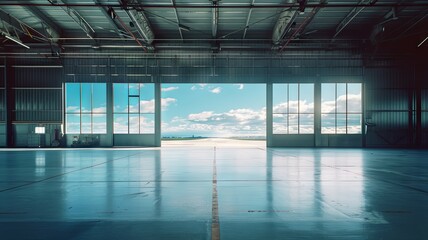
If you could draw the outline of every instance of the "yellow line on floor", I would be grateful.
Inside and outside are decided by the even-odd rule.
[[[212,216],[211,235],[211,239],[214,240],[219,240],[220,238],[220,232],[218,204],[217,180],[217,176],[216,157],[216,147],[214,147],[213,171],[213,177],[212,184],[213,182],[212,193]]]

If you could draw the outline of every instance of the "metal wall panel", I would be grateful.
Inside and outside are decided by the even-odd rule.
[[[423,146],[428,146],[428,89],[422,89],[421,92],[421,106],[422,110],[421,117],[421,128],[422,126],[421,141]]]
[[[49,147],[52,143],[55,138],[55,129],[61,129],[61,124],[42,124],[45,128],[45,134],[35,134],[35,127],[41,125],[37,124],[14,124],[13,126],[15,135],[14,140],[14,147]]]
[[[400,89],[404,89],[408,88],[410,83],[414,80],[414,73],[413,69],[408,67],[391,65],[392,66],[381,68],[366,68],[364,72],[365,82],[368,89],[387,88],[389,89],[393,88]]]
[[[414,137],[412,116],[415,106],[413,101],[415,76],[413,68],[404,66],[397,67],[397,61],[389,61],[383,60],[378,62],[376,68],[366,68],[364,73],[365,83],[365,107],[366,111],[365,118],[365,122],[367,123],[366,146],[377,147],[386,147],[407,146],[411,145]]]
[[[5,68],[4,66],[0,66],[0,88],[4,88],[5,86],[5,77],[4,79]]]
[[[398,111],[396,110],[403,111],[407,111],[409,106],[408,91],[407,89],[367,89],[365,97],[366,97],[366,110],[371,111]]]
[[[414,100],[415,70],[406,59],[365,59],[357,52],[335,50],[331,51],[314,50],[310,51],[298,51],[294,50],[275,55],[271,53],[249,54],[223,51],[219,54],[186,52],[178,50],[152,54],[139,54],[123,51],[117,51],[117,55],[113,57],[102,55],[95,57],[82,53],[60,59],[16,59],[14,64],[21,67],[14,67],[15,75],[14,87],[19,88],[43,87],[50,88],[60,88],[63,82],[149,82],[172,83],[252,83],[283,82],[358,82],[362,80],[365,84],[365,121],[371,124],[368,128],[366,140],[367,146],[403,146],[409,143],[413,137],[412,132],[412,114],[415,109]],[[15,89],[16,120],[35,123],[41,121],[61,121],[61,89]],[[420,84],[425,87],[422,97],[423,110],[422,117],[422,126],[425,132],[428,127],[427,105],[428,99],[427,87],[428,81],[424,81]],[[3,79],[3,68],[0,68],[0,79]],[[422,76],[428,76],[426,69]]]
[[[6,145],[6,125],[4,123],[0,123],[0,147],[5,147]]]
[[[63,68],[49,68],[27,67],[14,67],[15,75],[14,87],[33,87],[37,88],[44,87],[61,87],[63,78]]]
[[[5,90],[0,88],[0,122],[5,121],[5,113],[6,109],[5,102]]]
[[[62,89],[15,89],[15,121],[22,122],[61,122],[62,106]]]

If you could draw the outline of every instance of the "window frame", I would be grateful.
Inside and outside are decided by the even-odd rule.
[[[363,135],[363,128],[362,124],[363,120],[363,98],[362,94],[363,88],[363,84],[359,82],[330,82],[326,83],[321,83],[320,90],[321,95],[320,122],[321,128],[320,130],[322,135]],[[323,111],[323,85],[334,85],[334,112],[327,112]],[[350,84],[359,84],[359,92],[360,98],[359,107],[360,107],[359,111],[353,111],[349,109],[349,95],[351,95],[349,89]],[[325,115],[333,116],[334,122],[334,132],[326,131],[324,130],[325,128],[323,124],[325,119],[326,119]],[[338,109],[338,100],[341,96],[337,87],[345,86],[345,97],[346,95],[344,106],[345,108],[343,112],[342,109]],[[351,120],[349,118],[353,116],[359,116],[360,121],[359,128],[359,132],[354,132],[350,131],[350,126],[357,126],[355,125],[350,125]],[[344,121],[344,124],[338,124],[341,118],[337,116],[343,117]]]
[[[153,120],[151,123],[150,131],[145,131],[142,129],[143,121],[142,123],[143,116],[150,115],[151,119],[155,119],[155,95],[155,83],[113,83],[113,106],[117,106],[116,105],[116,101],[120,99],[122,100],[127,99],[124,101],[127,105],[126,107],[126,111],[117,111],[115,107],[113,109],[113,134],[127,134],[131,135],[144,134],[155,134],[155,123]],[[146,85],[150,86],[152,94],[153,99],[148,100],[153,103],[153,111],[143,111],[141,104],[142,101],[147,100],[142,92],[142,87]],[[117,124],[116,117],[121,115],[127,115],[127,119],[126,123],[127,127],[127,131],[118,132],[116,125]],[[127,95],[119,97],[116,94],[115,86],[119,85],[127,85]],[[138,94],[132,93],[131,95],[130,87],[132,85],[138,85]],[[130,105],[131,99],[137,99],[138,107],[131,109],[133,107]],[[131,123],[136,116],[138,119],[138,124],[135,128],[131,128]],[[149,128],[144,128],[145,129]]]
[[[65,134],[107,134],[107,83],[100,83],[92,82],[88,83],[84,82],[65,82],[65,99],[64,103],[65,107],[64,115],[65,113]],[[79,93],[79,103],[78,110],[72,111],[68,111],[68,89],[71,84],[75,84],[78,85]],[[103,85],[105,90],[103,94],[105,96],[104,107],[104,111],[94,111],[94,84],[98,84]],[[82,94],[83,88],[83,87],[89,86],[89,102],[90,110],[83,110],[82,107],[82,100],[84,96]],[[68,118],[73,116],[78,118],[79,125],[78,127],[79,131],[70,131],[69,126],[70,122]],[[99,129],[95,127],[94,117],[100,117],[104,116],[104,120],[102,126],[102,131],[94,131],[94,129]],[[84,131],[84,119],[90,117],[89,125],[90,126],[86,128],[90,131]]]
[[[272,100],[272,134],[277,135],[283,134],[288,135],[311,135],[315,134],[315,83],[273,83]],[[274,104],[276,104],[275,97],[276,92],[275,87],[280,87],[281,85],[286,87],[285,88],[286,93],[282,94],[286,97],[286,110],[282,112],[275,112],[275,108]],[[307,99],[302,99],[302,85],[309,85],[312,89],[312,103],[312,110],[309,112],[301,110],[301,102]],[[303,121],[303,116],[312,116],[311,127],[312,125],[311,131],[305,132],[302,126]],[[275,120],[277,115],[277,117],[281,116],[281,119],[286,119],[281,123],[282,127],[285,123],[285,131],[276,131],[277,127],[276,126],[277,124]],[[290,101],[298,101],[297,102],[297,111],[291,111],[290,106]],[[297,96],[291,94],[290,90],[290,84],[293,89],[295,84],[297,87]],[[297,100],[292,99],[290,100],[290,95],[297,98]],[[297,118],[290,118],[293,116],[297,116]],[[290,124],[294,122],[298,124]],[[292,130],[296,127],[296,131]]]

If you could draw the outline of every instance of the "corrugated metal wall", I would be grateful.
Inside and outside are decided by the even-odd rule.
[[[410,146],[413,142],[414,136],[413,127],[414,121],[413,116],[415,108],[413,100],[415,92],[414,86],[415,80],[414,68],[407,63],[399,62],[391,60],[378,60],[370,64],[376,65],[365,68],[365,102],[367,130],[366,141],[366,145],[370,147],[399,147]]]
[[[63,69],[56,60],[34,59],[17,59],[9,70],[13,72],[14,79],[11,83],[14,94],[14,103],[15,107],[12,111],[13,130],[14,134],[13,139],[15,146],[21,147],[49,146],[54,137],[54,129],[60,129],[62,118],[62,95]],[[46,133],[42,136],[35,134],[35,126],[44,126]]]
[[[1,66],[0,67],[0,147],[2,147],[6,146],[6,136],[5,113],[6,109],[5,102],[5,88],[4,90],[5,85],[5,81],[4,76],[5,66],[3,65]],[[1,63],[2,64],[4,64],[2,58]]]
[[[300,78],[323,76],[362,76],[362,60],[360,55],[348,52],[337,52],[331,53],[323,51],[312,51],[310,52],[296,52],[291,55],[216,55],[161,55],[141,57],[137,56],[126,58],[113,57],[108,59],[98,58],[83,58],[64,59],[64,74],[67,82],[79,81],[90,82],[108,81],[119,82],[129,82],[154,81],[164,83],[258,83],[265,83],[267,79],[273,81],[296,80],[296,76]]]
[[[5,108],[6,110],[5,103],[5,90],[2,88],[0,88],[0,123],[5,121]]]
[[[62,89],[16,89],[15,94],[15,121],[20,122],[54,122],[61,123],[62,105],[61,107]]]
[[[423,146],[428,146],[428,70],[425,66],[427,62],[423,63],[422,64],[420,72],[418,81],[419,80],[421,84],[421,108],[422,112],[421,115],[422,135],[421,141],[422,141]]]
[[[376,59],[367,60],[355,52],[339,51],[296,51],[287,55],[258,55],[232,54],[204,55],[176,53],[178,54],[143,56],[139,55],[123,57],[70,57],[62,59],[17,59],[12,67],[15,77],[13,85],[15,93],[14,123],[16,146],[26,146],[25,138],[33,134],[34,126],[42,122],[51,131],[59,127],[62,119],[62,82],[149,82],[172,83],[255,83],[278,82],[334,82],[363,81],[365,85],[365,121],[369,124],[365,144],[369,147],[383,147],[410,146],[414,143],[415,129],[415,72],[411,62],[406,60]],[[425,82],[422,94],[422,111],[423,144],[428,145],[427,131],[428,127],[428,83]],[[0,89],[0,107],[4,98]],[[0,67],[0,78],[4,75]]]

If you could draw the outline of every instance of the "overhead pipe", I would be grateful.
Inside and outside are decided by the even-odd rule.
[[[299,32],[305,28],[307,24],[309,24],[312,19],[313,19],[320,9],[318,6],[317,8],[313,8],[309,16],[307,16],[301,24],[292,34],[288,39],[284,45],[280,48],[279,52],[282,52],[288,45],[297,35]],[[328,0],[320,0],[320,4],[323,5],[325,5],[327,1]]]

